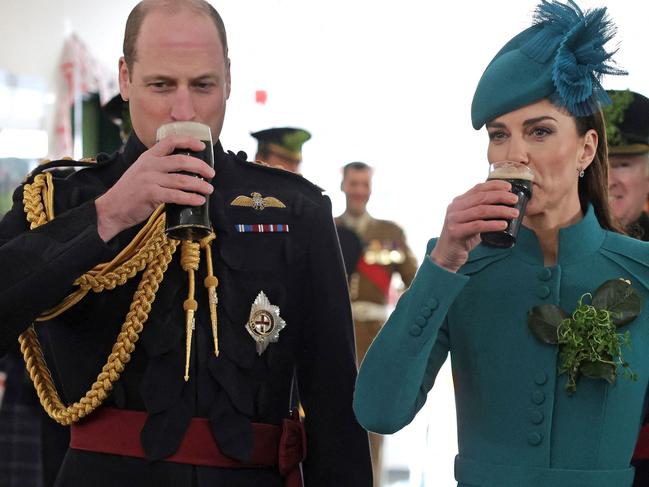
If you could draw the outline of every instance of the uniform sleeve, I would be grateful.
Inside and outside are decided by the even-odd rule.
[[[433,386],[437,373],[447,357],[449,348],[449,335],[446,316],[451,305],[468,281],[468,277],[448,272],[433,263],[427,254],[410,287],[401,297],[394,311],[370,347],[360,368],[353,405],[357,418],[366,429],[383,434],[391,434],[408,425],[425,402],[427,393]]]
[[[407,244],[404,232],[400,230],[401,245],[402,245],[405,255],[405,260],[397,266],[397,271],[400,275],[406,287],[410,286],[414,278],[418,265],[417,259]]]
[[[15,191],[13,207],[0,223],[0,319],[0,355],[4,354],[15,342],[20,334],[44,311],[58,304],[69,292],[75,279],[112,254],[111,248],[102,241],[97,232],[96,215],[94,200],[88,201],[57,216],[53,221],[30,231],[22,205],[22,186]]]
[[[323,205],[318,208],[313,223],[313,230],[309,250],[310,282],[304,284],[310,286],[307,319],[307,324],[304,329],[298,367],[298,379],[300,398],[304,407],[307,438],[307,457],[304,465],[305,485],[311,487],[349,486],[372,487],[372,475],[367,432],[357,423],[352,408],[353,391],[356,375],[353,328],[347,284],[332,217],[329,199],[325,197]]]

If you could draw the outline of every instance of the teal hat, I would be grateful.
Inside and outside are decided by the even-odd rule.
[[[259,147],[259,151],[268,150],[276,153],[281,156],[296,160],[302,160],[302,145],[311,138],[311,134],[304,129],[291,127],[279,127],[277,128],[272,128],[252,133],[251,136],[258,140]]]
[[[494,118],[545,98],[566,109],[574,116],[588,116],[599,110],[601,106],[611,102],[600,82],[603,74],[627,74],[609,64],[615,51],[607,52],[603,47],[615,34],[615,27],[608,18],[605,7],[584,12],[571,0],[566,4],[553,0],[543,0],[535,11],[533,25],[510,40],[496,55],[487,67],[479,82],[472,102],[471,113],[473,127],[477,130]]]

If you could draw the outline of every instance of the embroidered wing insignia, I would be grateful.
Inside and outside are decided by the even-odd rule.
[[[258,192],[253,192],[250,197],[242,195],[237,196],[230,204],[232,206],[249,207],[261,211],[268,207],[277,208],[286,208],[286,205],[282,201],[277,198],[272,196],[264,197]]]

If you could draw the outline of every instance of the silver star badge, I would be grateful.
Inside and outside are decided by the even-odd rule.
[[[255,341],[258,355],[261,355],[266,349],[269,343],[276,343],[279,338],[279,333],[286,325],[285,321],[280,317],[280,310],[278,306],[272,305],[263,291],[261,291],[256,298],[251,307],[250,316],[246,325],[246,329]]]

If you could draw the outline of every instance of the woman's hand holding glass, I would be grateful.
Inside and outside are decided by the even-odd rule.
[[[467,261],[469,253],[480,243],[480,233],[488,232],[501,231],[507,228],[508,224],[507,220],[518,216],[518,210],[507,205],[513,205],[518,201],[518,196],[510,192],[511,184],[501,180],[489,180],[475,186],[463,195],[456,197],[448,207],[442,231],[436,245],[429,256],[435,264],[451,272],[455,272]]]

